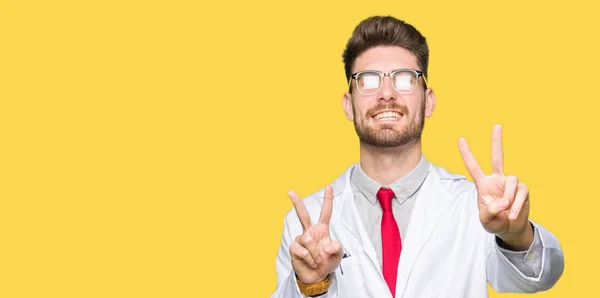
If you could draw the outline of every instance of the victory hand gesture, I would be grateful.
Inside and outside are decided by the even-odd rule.
[[[341,245],[338,241],[332,241],[329,232],[329,222],[331,217],[333,206],[333,191],[332,187],[328,185],[325,190],[325,197],[318,223],[312,224],[308,212],[301,199],[294,191],[290,191],[288,195],[292,201],[303,228],[303,234],[297,237],[290,247],[290,251],[292,266],[296,274],[298,280],[306,284],[312,284],[324,281],[328,274],[334,271],[341,262],[343,253]]]
[[[459,139],[459,149],[466,167],[476,186],[478,197],[479,218],[485,230],[498,236],[511,248],[517,250],[526,250],[533,241],[533,229],[528,221],[529,209],[529,196],[527,187],[518,181],[515,175],[505,176],[503,170],[502,127],[495,124],[492,135],[492,175],[485,175],[472,153],[464,137]]]

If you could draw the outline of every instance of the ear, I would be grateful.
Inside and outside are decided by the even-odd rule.
[[[426,91],[425,98],[425,117],[429,118],[432,115],[436,105],[436,101],[435,94],[432,88],[428,88]]]
[[[354,121],[354,117],[352,101],[351,95],[349,92],[345,92],[343,97],[342,104],[344,111],[348,120],[353,121]]]

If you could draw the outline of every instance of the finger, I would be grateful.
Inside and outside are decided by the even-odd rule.
[[[309,213],[302,202],[302,199],[292,190],[288,191],[288,195],[292,201],[293,204],[304,231],[308,230],[310,228],[311,224]]]
[[[328,225],[331,217],[333,206],[333,190],[331,186],[327,185],[325,189],[325,193],[324,200],[319,221],[319,223],[324,223],[322,224]]]
[[[299,242],[304,248],[308,250],[312,258],[316,263],[320,263],[321,259],[319,250],[316,242],[309,233],[305,233],[299,240]]]
[[[475,182],[484,177],[484,173],[476,160],[473,155],[467,142],[465,138],[461,137],[459,140],[459,148],[462,158],[469,173]]]
[[[513,175],[509,175],[505,180],[505,184],[503,200],[506,200],[506,204],[511,203],[514,201],[516,192],[517,192],[517,188],[519,183],[517,177]]]
[[[313,268],[317,268],[317,264],[314,261],[312,257],[307,249],[301,246],[301,245],[298,241],[294,241],[290,247],[290,254],[292,259],[301,260],[302,260],[309,266]]]
[[[502,127],[499,123],[493,127],[492,138],[492,169],[494,173],[503,174],[503,159],[502,136]]]
[[[509,215],[509,219],[513,220],[516,219],[519,215],[521,211],[523,206],[528,199],[529,194],[528,189],[523,182],[518,184],[518,189],[516,194],[515,201],[513,202],[511,210]]]

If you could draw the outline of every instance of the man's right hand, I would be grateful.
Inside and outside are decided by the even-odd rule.
[[[308,212],[301,199],[294,191],[290,191],[288,195],[292,201],[303,228],[303,234],[297,237],[290,247],[290,253],[292,262],[292,266],[296,274],[298,280],[305,284],[312,284],[320,282],[326,279],[327,275],[334,271],[338,267],[342,260],[343,252],[341,245],[338,241],[332,241],[329,234],[329,222],[331,217],[333,206],[333,189],[329,184],[325,190],[325,196],[319,220],[316,224],[312,224]]]

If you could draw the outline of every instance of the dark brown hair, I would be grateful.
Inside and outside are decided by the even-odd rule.
[[[343,60],[345,67],[346,81],[350,79],[355,61],[358,56],[371,48],[378,46],[398,46],[407,50],[416,56],[418,65],[423,73],[427,76],[427,71],[429,55],[429,51],[426,39],[415,27],[403,21],[390,16],[372,16],[360,22],[354,30],[352,35],[347,44],[343,54]]]

